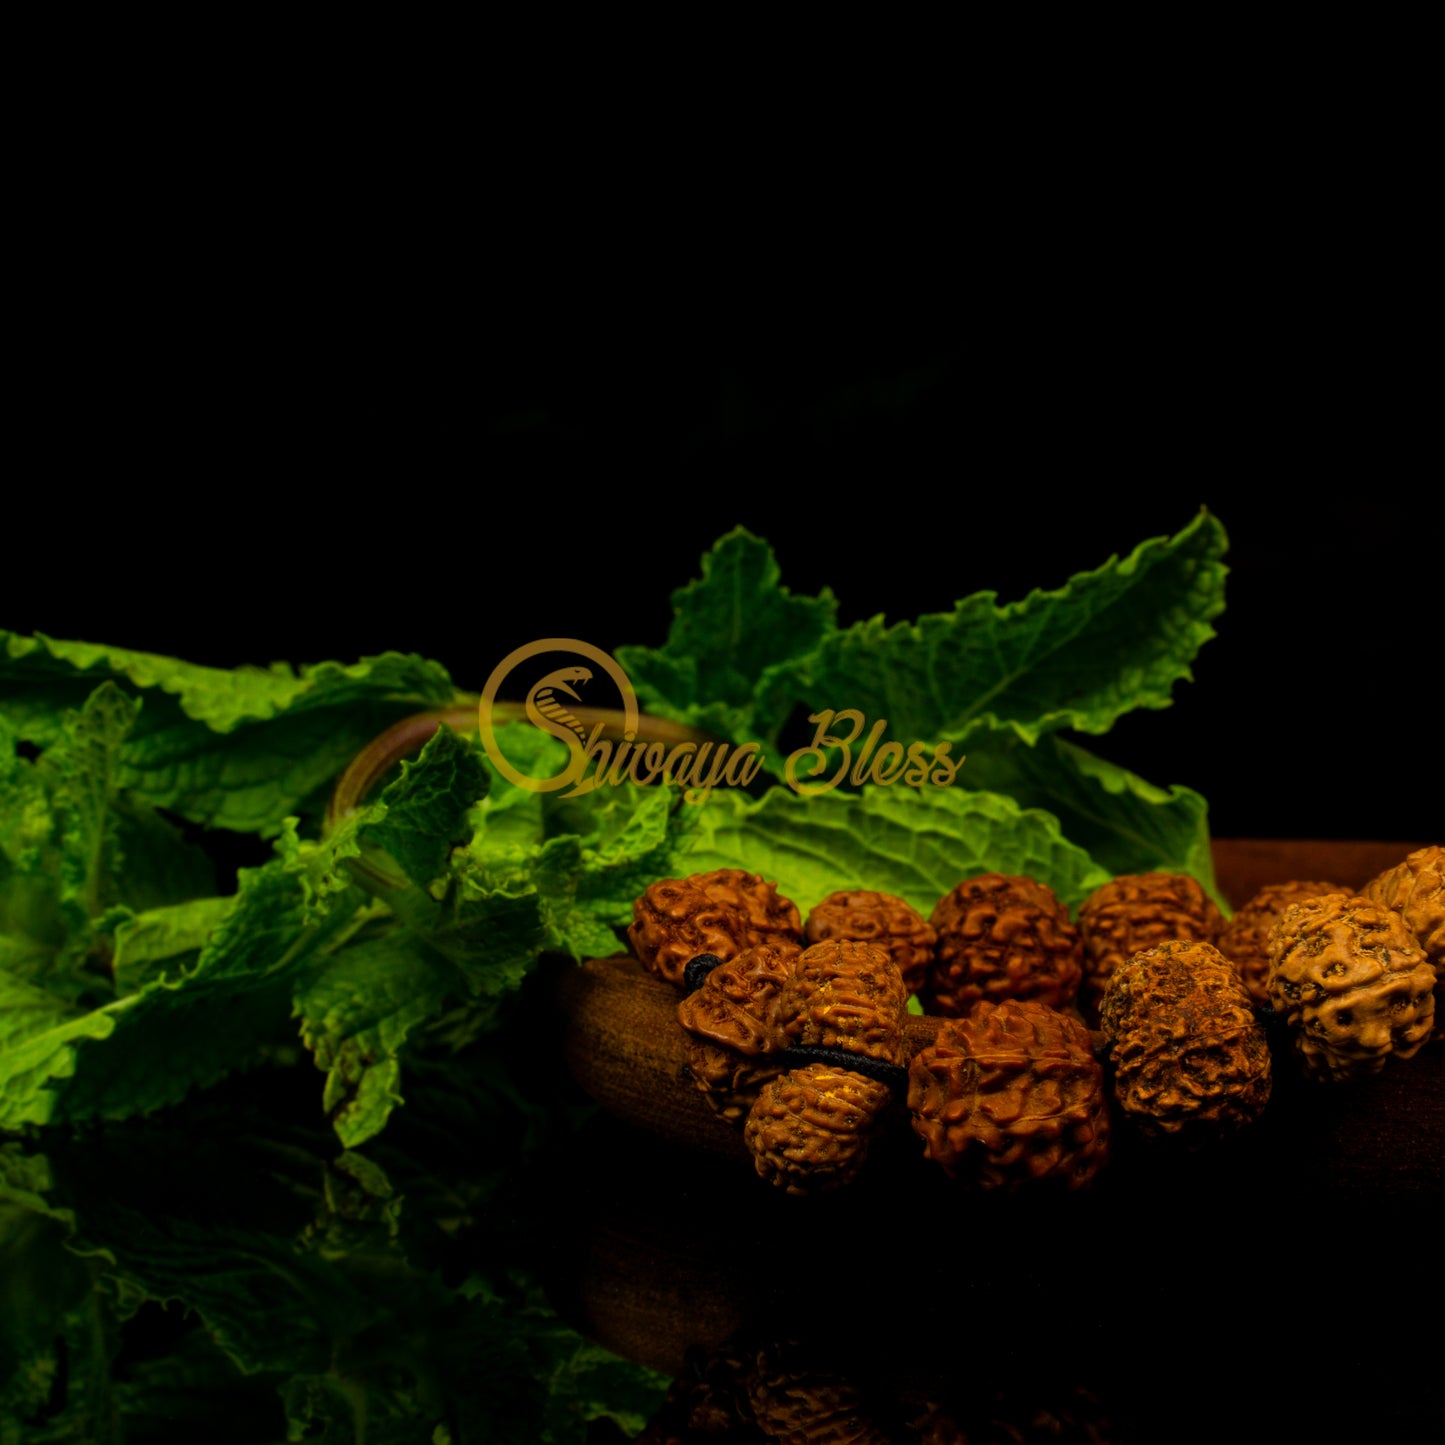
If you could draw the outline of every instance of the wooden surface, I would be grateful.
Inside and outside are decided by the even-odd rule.
[[[1396,864],[1424,844],[1420,842],[1338,841],[1249,839],[1215,839],[1212,850],[1218,888],[1234,908],[1246,902],[1265,885],[1287,881],[1326,881],[1356,888]]]
[[[892,1399],[930,1378],[1004,1378],[1026,1361],[1029,1376],[1103,1400],[1117,1442],[1276,1439],[1302,1431],[1327,1440],[1336,1428],[1398,1439],[1445,1421],[1432,1370],[1445,1343],[1434,1306],[1410,1332],[1425,1373],[1399,1370],[1394,1352],[1367,1344],[1374,1326],[1391,1332],[1407,1302],[1433,1299],[1445,1198],[1445,1044],[1435,1040],[1418,1055],[1348,1087],[1307,1084],[1293,1072],[1288,1037],[1274,1036],[1275,1088],[1263,1119],[1225,1146],[1195,1154],[1145,1142],[1116,1122],[1112,1160],[1093,1188],[1078,1194],[1004,1200],[968,1194],[922,1158],[904,1118],[893,1122],[857,1184],[832,1196],[796,1201],[753,1176],[736,1131],[720,1123],[680,1071],[686,1057],[675,991],[623,958],[563,969],[556,980],[567,1067],[606,1111],[581,1140],[573,1174],[597,1181],[558,1255],[554,1294],[582,1329],[621,1354],[676,1375],[700,1352],[778,1338],[804,1342]],[[1419,844],[1247,842],[1216,843],[1220,888],[1237,905],[1266,883],[1314,877],[1356,888]],[[912,1018],[915,1048],[936,1024]]]

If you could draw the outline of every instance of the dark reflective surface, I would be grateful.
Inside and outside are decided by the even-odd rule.
[[[1399,1191],[1320,1168],[1300,1171],[1297,1154],[1248,1137],[1208,1155],[1185,1155],[1126,1141],[1114,1166],[1087,1195],[1032,1200],[971,1198],[909,1157],[881,1160],[850,1193],[809,1201],[777,1195],[741,1169],[662,1146],[602,1117],[586,1132],[576,1166],[610,1182],[553,1258],[549,1281],[563,1313],[613,1348],[678,1376],[668,1408],[654,1420],[656,1440],[775,1439],[765,1403],[787,1379],[797,1407],[812,1399],[818,1419],[852,1414],[862,1439],[1149,1441],[1328,1437],[1354,1429],[1379,1437],[1445,1419],[1430,1361],[1441,1336],[1433,1319],[1398,1335],[1391,1321],[1416,1311],[1434,1258],[1438,1191]],[[1332,1106],[1315,1118],[1316,1134],[1338,1134]]]
[[[919,1158],[905,1128],[884,1134],[870,1168],[851,1190],[807,1201],[774,1192],[739,1164],[663,1143],[592,1109],[560,1070],[541,998],[532,995],[510,1045],[412,1059],[406,1098],[382,1138],[351,1154],[338,1151],[308,1064],[262,1068],[149,1119],[9,1142],[1,1301],[9,1409],[25,1424],[16,1441],[328,1441],[617,1441],[648,1427],[647,1440],[1121,1441],[1402,1438],[1445,1421],[1435,1375],[1442,1333],[1431,1305],[1440,1252],[1435,1102],[1445,1097],[1445,1047],[1344,1092],[1306,1089],[1285,1074],[1263,1122],[1225,1147],[1196,1155],[1148,1145],[1121,1129],[1113,1162],[1087,1194],[1004,1198],[970,1196]],[[1414,1128],[1425,1147],[1414,1157],[1397,1143]]]

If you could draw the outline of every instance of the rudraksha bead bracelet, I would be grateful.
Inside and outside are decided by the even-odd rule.
[[[837,1188],[858,1176],[878,1128],[906,1112],[928,1158],[979,1190],[1087,1186],[1106,1161],[1112,1108],[1143,1136],[1205,1147],[1258,1119],[1271,1095],[1271,1057],[1264,1026],[1272,1017],[1293,1028],[1302,1074],[1338,1082],[1412,1055],[1432,1032],[1435,970],[1407,918],[1376,899],[1409,898],[1428,936],[1434,938],[1439,849],[1423,849],[1355,894],[1313,883],[1274,885],[1241,909],[1230,929],[1193,879],[1152,873],[1116,879],[1083,903],[1077,931],[1053,893],[1031,879],[992,874],[965,880],[941,899],[930,922],[902,898],[863,889],[831,895],[807,919],[767,879],[735,869],[657,882],[638,901],[629,935],[645,968],[684,990],[677,1016],[690,1038],[687,1073],[720,1117],[740,1128],[759,1175],[795,1195]],[[933,1042],[909,1058],[903,1022],[910,993],[969,1005],[965,1016],[942,1018]],[[1093,932],[1092,990],[1102,1027],[1092,1034],[1071,1000]]]

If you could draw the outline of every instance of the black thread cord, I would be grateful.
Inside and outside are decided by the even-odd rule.
[[[816,1045],[792,1045],[775,1055],[794,1067],[802,1067],[816,1063],[826,1063],[876,1080],[895,1090],[906,1090],[909,1072],[905,1066],[835,1047]]]
[[[706,979],[713,969],[721,965],[723,961],[715,955],[704,953],[694,957],[685,966],[683,977],[683,990],[685,995],[689,995],[701,988]]]
[[[873,1079],[897,1091],[907,1090],[908,1072],[905,1066],[851,1052],[845,1049],[818,1045],[792,1045],[775,1055],[790,1067],[803,1067],[817,1063],[829,1064]],[[723,962],[713,954],[696,955],[686,964],[683,976],[683,992],[688,995],[702,987],[710,972]]]

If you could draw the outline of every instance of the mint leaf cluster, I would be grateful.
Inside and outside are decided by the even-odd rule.
[[[456,695],[441,667],[392,655],[349,666],[231,674],[107,649],[6,636],[0,706],[0,1234],[0,1396],[0,1441],[123,1441],[193,1411],[193,1438],[581,1442],[589,1419],[611,1413],[635,1430],[661,1396],[657,1376],[609,1356],[557,1320],[519,1264],[498,1262],[464,1287],[443,1281],[433,1263],[460,1211],[485,1233],[484,1205],[504,1191],[547,1123],[495,1055],[544,948],[578,957],[613,948],[633,896],[670,864],[679,833],[664,795],[635,789],[562,814],[495,782],[476,742],[445,728],[350,815],[323,823],[324,802],[344,764],[380,729]],[[469,1151],[390,1150],[386,1167],[368,1153],[404,1101],[424,1140],[450,1139],[463,1095],[471,1100],[468,1139],[490,1162],[479,1171]],[[272,857],[223,891],[206,845],[215,830],[241,828],[271,840]],[[130,1364],[123,1343],[169,1308],[185,1312],[181,1343],[163,1359]],[[280,1118],[255,1118],[251,1094],[281,1077],[295,1096]],[[227,1205],[212,1216],[195,1205],[196,1177]],[[281,1164],[306,1176],[279,1193],[268,1184]],[[476,1358],[504,1363],[490,1386],[476,1382]]]
[[[1193,791],[1147,783],[1084,746],[1130,708],[1166,706],[1223,605],[1223,529],[1203,513],[1175,537],[1152,540],[1055,590],[1002,606],[987,592],[911,622],[840,627],[834,594],[792,595],[767,544],[739,529],[720,540],[674,599],[676,619],[664,646],[618,651],[647,711],[734,744],[757,743],[774,777],[689,805],[676,787],[606,786],[575,798],[527,791],[496,774],[473,736],[443,724],[369,794],[336,812],[334,786],[351,759],[402,718],[474,708],[438,663],[393,652],[346,664],[221,670],[109,646],[0,632],[0,1267],[0,1442],[135,1439],[194,1410],[194,1438],[577,1442],[599,1416],[635,1433],[660,1399],[662,1380],[593,1346],[558,1320],[537,1288],[519,1232],[529,1167],[577,1118],[578,1100],[517,1076],[516,1040],[536,1037],[541,1004],[530,984],[543,965],[617,953],[636,897],[658,878],[729,866],[765,874],[804,910],[838,888],[881,888],[926,911],[961,878],[983,871],[1031,874],[1074,905],[1113,874],[1155,868],[1190,872],[1211,886],[1206,807]],[[805,798],[782,784],[790,717],[855,708],[905,743],[948,744],[964,759],[951,785],[846,786]],[[517,720],[505,725],[504,752],[533,777],[556,774],[560,743]],[[253,834],[270,856],[226,882],[208,845],[224,832]],[[124,1341],[170,1309],[185,1316],[167,1351],[133,1358]]]
[[[1226,534],[1217,518],[1202,510],[1177,536],[1150,540],[1055,589],[1000,606],[994,592],[973,593],[946,612],[888,625],[881,616],[840,629],[832,591],[807,599],[787,590],[768,543],[739,528],[720,540],[703,560],[701,576],[673,594],[675,621],[663,647],[624,647],[617,653],[647,710],[733,741],[758,743],[775,778],[784,777],[783,729],[797,714],[854,708],[871,724],[885,718],[890,739],[950,746],[965,757],[954,787],[1009,796],[1024,809],[1051,813],[1066,836],[1111,875],[1152,869],[1189,872],[1213,890],[1205,801],[1186,786],[1157,787],[1090,751],[1072,734],[1103,734],[1128,710],[1166,707],[1224,607]]]

